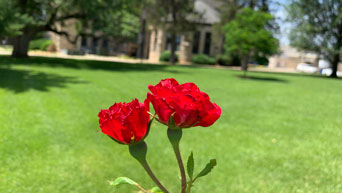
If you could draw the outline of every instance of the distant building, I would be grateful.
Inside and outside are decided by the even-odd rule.
[[[190,62],[193,55],[198,54],[205,54],[210,56],[214,56],[222,52],[223,48],[223,36],[216,33],[214,26],[214,24],[220,22],[220,15],[218,11],[219,4],[219,0],[195,0],[195,10],[202,14],[202,19],[196,26],[196,31],[184,33],[177,37],[177,53],[179,56],[179,62],[184,63]],[[118,45],[115,40],[111,38],[107,39],[96,39],[88,37],[82,37],[74,44],[70,43],[65,37],[50,32],[50,38],[55,42],[57,51],[67,53],[78,51],[85,53],[93,54],[116,55],[121,53],[128,55],[135,56],[137,47],[136,43],[126,43]],[[159,61],[160,55],[166,50],[170,50],[171,46],[169,34],[162,27],[149,26],[145,38],[144,58],[148,59],[155,62]],[[71,38],[75,36],[73,24],[73,21],[69,21],[63,28],[64,31],[68,31],[71,35]]]
[[[299,51],[295,48],[288,46],[281,46],[280,49],[280,53],[269,58],[269,63],[268,67],[271,68],[285,68],[296,69],[297,65],[301,63],[308,63],[314,66],[318,66],[318,61],[319,59],[317,55],[313,53]]]
[[[282,68],[291,69],[295,70],[299,63],[304,63],[312,65],[321,69],[328,68],[330,67],[330,63],[326,60],[323,59],[325,58],[320,58],[317,54],[310,52],[308,52],[300,51],[295,48],[288,46],[281,46],[280,49],[280,53],[269,58],[269,63],[268,67],[271,68]],[[339,63],[338,68],[339,71],[342,71],[342,63]]]
[[[135,43],[128,42],[124,43],[119,43],[112,38],[105,38],[83,37],[79,37],[75,43],[71,43],[65,36],[56,34],[52,32],[49,32],[49,36],[51,40],[55,43],[57,51],[67,54],[86,54],[109,55],[116,55],[123,54],[131,56],[135,55],[137,47]],[[74,27],[74,20],[68,20],[63,27],[59,27],[61,31],[67,31],[71,39],[75,39],[76,33]],[[101,35],[101,32],[97,32],[97,35]]]
[[[213,26],[220,21],[220,15],[218,9],[219,5],[219,1],[215,0],[195,0],[195,10],[202,14],[202,18],[200,22],[196,24],[196,30],[192,32],[183,33],[177,37],[177,53],[179,57],[179,63],[187,63],[191,61],[193,55],[198,54],[205,54],[210,56],[214,56],[221,53],[223,49],[223,36],[214,32],[219,31]],[[152,61],[158,61],[161,54],[166,50],[170,50],[171,48],[170,36],[165,29],[160,27],[150,26],[150,33],[148,37],[146,42],[149,42],[148,48],[148,58]]]

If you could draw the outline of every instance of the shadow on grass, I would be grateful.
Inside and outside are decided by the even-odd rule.
[[[51,74],[40,72],[31,71],[23,70],[18,70],[7,68],[0,68],[0,88],[1,88],[13,91],[15,93],[20,93],[31,90],[31,89],[41,91],[49,91],[50,86],[51,87],[66,88],[67,84],[74,83],[87,83],[84,81],[79,81],[74,77],[57,75],[55,74]]]
[[[180,71],[172,70],[168,68],[168,65],[145,64],[137,63],[126,63],[107,61],[86,60],[70,59],[59,58],[39,57],[31,57],[23,59],[18,59],[7,56],[0,56],[0,66],[17,65],[45,66],[48,67],[60,67],[76,69],[91,69],[96,70],[119,71],[123,72],[130,71],[155,71],[175,73],[180,73]]]
[[[272,77],[266,77],[256,76],[248,75],[245,77],[242,75],[237,75],[237,77],[241,78],[239,79],[248,80],[259,81],[272,82],[287,83],[288,83],[288,80]]]

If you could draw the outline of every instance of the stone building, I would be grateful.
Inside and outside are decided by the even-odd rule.
[[[222,52],[223,44],[223,36],[215,32],[220,30],[215,30],[214,24],[220,22],[220,15],[218,11],[219,1],[215,0],[195,0],[195,10],[202,15],[202,19],[196,25],[196,31],[184,33],[177,37],[177,55],[178,53],[180,63],[186,63],[191,62],[191,59],[194,54],[206,54],[210,56],[214,56]],[[118,44],[113,38],[103,39],[96,39],[89,37],[84,37],[78,38],[78,41],[74,44],[70,43],[65,37],[50,32],[49,37],[55,42],[57,52],[70,53],[78,51],[82,53],[93,54],[116,55],[121,54],[135,56],[137,47],[136,43],[128,43]],[[145,38],[144,58],[148,59],[152,62],[158,62],[161,54],[166,50],[170,50],[171,45],[169,34],[161,27],[149,26]],[[63,27],[63,30],[71,33],[71,37],[75,36],[73,22],[72,20]]]
[[[221,53],[223,49],[223,36],[216,32],[220,31],[215,28],[216,23],[220,22],[220,15],[218,10],[219,2],[214,0],[195,0],[195,10],[202,15],[202,19],[196,25],[196,30],[191,32],[187,32],[182,34],[177,37],[177,52],[179,59],[179,63],[187,63],[191,62],[192,56],[198,54],[205,54],[210,56],[214,56]],[[161,27],[150,26],[150,31],[147,39],[148,44],[147,48],[148,52],[146,53],[149,60],[156,62],[164,51],[171,50],[171,46],[170,37],[166,30]]]
[[[319,58],[318,54],[308,52],[300,51],[290,46],[282,46],[281,45],[279,54],[273,56],[269,58],[269,63],[268,67],[271,68],[277,68],[290,69],[295,70],[298,65],[298,64],[303,63],[309,64],[312,66],[318,67],[318,68],[322,69],[326,68],[330,68],[330,63],[326,60],[323,59],[325,58]],[[342,71],[342,63],[338,63],[338,71]],[[324,61],[328,63],[325,65],[321,65],[320,62],[321,62]]]
[[[107,55],[111,56],[123,54],[125,55],[134,56],[136,51],[137,47],[135,43],[127,42],[123,43],[119,42],[112,38],[105,38],[83,37],[79,37],[75,43],[71,43],[65,36],[56,34],[52,32],[49,32],[48,35],[51,40],[55,43],[57,52],[61,52],[67,54],[86,54]],[[67,31],[69,35],[71,40],[75,39],[76,33],[74,28],[74,24],[75,20],[68,20],[63,27],[59,26],[59,31]],[[100,31],[94,35],[100,37],[101,33]]]
[[[279,52],[280,53],[269,58],[269,63],[268,67],[271,68],[283,68],[296,69],[297,65],[301,63],[308,63],[312,65],[313,66],[318,66],[318,61],[319,59],[317,55],[313,53],[311,53],[299,51],[295,48],[288,46],[281,46]]]

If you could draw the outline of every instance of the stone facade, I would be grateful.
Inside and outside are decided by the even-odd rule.
[[[220,21],[220,16],[217,10],[217,0],[195,0],[195,9],[200,13],[202,13],[202,18],[198,23],[195,31],[182,33],[177,38],[177,55],[178,53],[180,63],[190,63],[194,54],[206,54],[210,56],[215,56],[221,53],[223,45],[223,36],[217,34],[215,29],[214,24]],[[61,36],[50,32],[49,35],[56,45],[56,51],[67,53],[74,51],[89,54],[95,54],[116,55],[123,54],[133,56],[135,56],[137,49],[137,43],[126,43],[120,44],[112,38],[104,39],[96,39],[89,37],[80,37],[75,44],[70,43],[65,36]],[[149,26],[145,36],[144,58],[148,59],[152,62],[159,62],[160,57],[163,52],[170,49],[169,35],[165,29],[161,27]],[[59,26],[59,30],[67,31],[70,35],[71,40],[75,37],[76,33],[74,26],[75,20],[69,20],[63,27]],[[98,31],[99,35],[102,33]]]
[[[131,56],[136,53],[137,45],[134,43],[127,42],[125,43],[119,43],[112,38],[105,38],[83,37],[78,37],[76,43],[71,43],[65,36],[56,34],[52,32],[49,32],[48,35],[53,42],[55,43],[57,52],[61,52],[66,54],[69,53],[81,53],[86,54],[109,55],[118,55],[123,54]],[[69,35],[69,39],[74,40],[76,36],[76,30],[74,29],[75,25],[75,20],[70,20],[65,23],[64,27],[58,25],[58,31],[67,31]],[[100,32],[96,32],[95,36],[100,37],[102,32],[98,31]]]
[[[190,63],[193,55],[200,54],[205,54],[211,56],[215,56],[221,53],[223,49],[223,36],[217,33],[217,31],[214,26],[214,25],[220,21],[220,14],[218,13],[219,1],[215,0],[195,0],[195,8],[198,12],[202,14],[201,20],[197,23],[196,30],[191,32],[187,32],[181,33],[177,39],[177,53],[179,57],[179,63]],[[151,30],[149,41],[147,41],[149,46],[148,57],[152,62],[158,62],[161,54],[166,50],[170,50],[170,46],[168,44],[168,34],[165,28],[160,27],[150,26],[150,32]]]
[[[292,47],[288,46],[282,46],[280,49],[280,53],[277,55],[273,56],[269,58],[269,63],[268,67],[271,68],[279,68],[296,69],[297,65],[301,63],[308,63],[312,65],[313,66],[319,67],[318,63],[320,58],[316,55],[317,54],[300,51]],[[338,68],[339,71],[342,71],[342,63],[339,63]]]
[[[179,63],[187,63],[191,62],[193,55],[200,54],[205,54],[213,57],[221,53],[223,44],[223,37],[215,33],[215,28],[211,25],[205,25],[199,24],[196,31],[190,32],[185,32],[179,35],[178,40],[178,46],[177,52],[179,59]],[[168,35],[167,31],[162,28],[153,29],[151,26],[150,38],[148,44],[149,44],[148,59],[153,62],[157,62],[164,51],[170,50],[170,46],[168,46]]]
[[[292,47],[288,46],[283,46],[279,48],[281,49],[279,54],[269,58],[269,68],[285,68],[296,69],[297,65],[300,63],[309,63],[314,66],[318,66],[318,57],[316,54],[298,51],[298,50]]]

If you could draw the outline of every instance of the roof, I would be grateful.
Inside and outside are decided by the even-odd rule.
[[[217,0],[196,0],[195,3],[195,10],[201,14],[202,14],[202,17],[201,22],[205,23],[206,24],[212,24],[220,22],[220,15],[218,11],[219,3]]]

